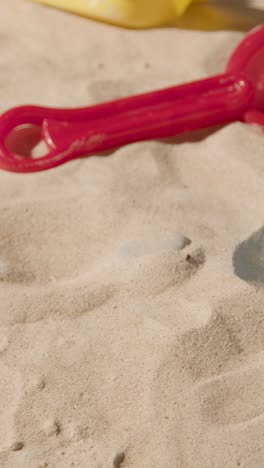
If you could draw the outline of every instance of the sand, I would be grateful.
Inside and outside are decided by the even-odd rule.
[[[95,157],[75,161],[51,171],[29,175],[0,173],[0,468],[260,468],[264,466],[264,234],[263,219],[264,179],[263,134],[239,122],[225,127],[177,139],[173,142],[143,142],[117,150],[109,157]],[[230,51],[244,35],[240,32],[228,31],[210,32],[178,30],[126,31],[98,24],[20,0],[10,0],[1,3],[0,111],[25,102],[65,106],[78,106],[178,83],[222,71]]]

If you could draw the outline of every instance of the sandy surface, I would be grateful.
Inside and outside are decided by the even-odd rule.
[[[31,175],[0,173],[0,468],[236,468],[260,468],[264,466],[264,313],[264,230],[263,219],[264,179],[263,134],[241,123],[234,124],[195,137],[178,139],[175,143],[155,142],[135,144],[117,151],[108,158],[97,157],[75,161],[53,171]],[[198,32],[169,30],[134,33],[96,24],[19,0],[1,1],[0,110],[27,102],[66,106],[82,105],[185,81],[223,70],[229,52],[243,35],[238,32]]]

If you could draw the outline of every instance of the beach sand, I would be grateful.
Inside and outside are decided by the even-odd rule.
[[[173,141],[137,143],[115,151],[112,155],[77,160],[46,173],[22,174],[0,173],[0,468],[260,468],[264,466],[264,238],[263,210],[264,190],[264,137],[259,130],[238,122],[228,126],[178,138]],[[24,103],[35,103],[52,106],[80,106],[184,82],[223,71],[228,56],[244,34],[232,31],[206,32],[171,29],[133,32],[98,24],[21,0],[10,0],[1,3],[0,111]]]

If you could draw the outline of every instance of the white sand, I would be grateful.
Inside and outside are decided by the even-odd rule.
[[[0,174],[0,468],[236,468],[259,468],[264,466],[264,289],[264,231],[263,222],[264,178],[264,135],[240,122],[209,133],[189,141],[139,143],[119,150],[109,157],[78,160],[49,172],[30,175]],[[19,0],[1,1],[0,62],[0,111],[27,102],[66,106],[77,106],[173,84],[222,71],[229,53],[243,35],[237,32],[193,32],[170,30],[141,32],[125,31],[94,23]]]

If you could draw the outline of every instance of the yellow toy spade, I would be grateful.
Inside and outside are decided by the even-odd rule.
[[[207,0],[33,0],[47,5],[73,12],[73,13],[121,26],[133,28],[143,28],[166,25],[175,22],[179,17],[183,15],[191,3],[203,2]]]
[[[110,23],[129,28],[144,28],[159,27],[169,25],[176,25],[179,27],[195,29],[210,29],[212,30],[221,28],[245,30],[252,28],[258,24],[264,22],[264,14],[263,10],[257,8],[253,8],[237,0],[124,0],[31,0],[68,11],[73,13],[100,21]],[[188,10],[188,14],[184,13]]]

